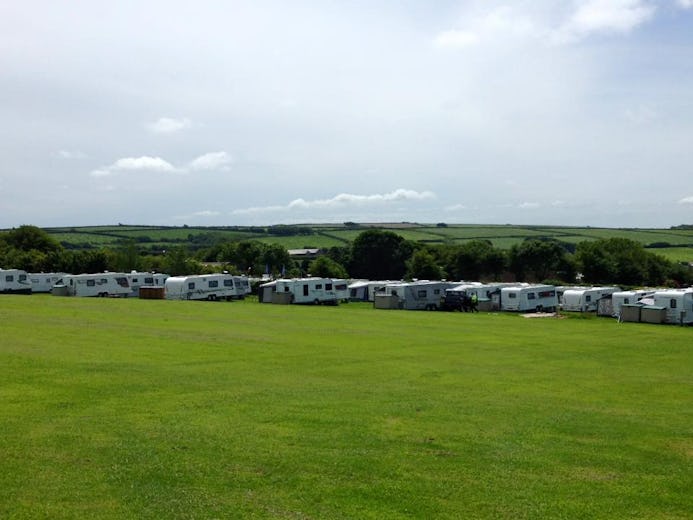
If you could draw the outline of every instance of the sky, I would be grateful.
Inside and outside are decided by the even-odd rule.
[[[29,224],[43,227],[121,224],[209,226],[339,222],[387,222],[525,224],[621,227],[664,227],[693,223],[693,0],[479,0],[322,0],[72,1],[24,0],[0,5],[0,229]]]

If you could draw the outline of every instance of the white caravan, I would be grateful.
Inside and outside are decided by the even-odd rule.
[[[140,287],[148,287],[157,286],[161,287],[165,286],[165,282],[169,275],[160,273],[142,272],[132,271],[127,275],[131,290],[133,296],[139,296]]]
[[[542,312],[546,311],[553,312],[558,306],[558,300],[555,286],[551,285],[517,285],[519,286],[505,287],[501,288],[501,297],[500,307],[502,311],[527,312],[533,311],[538,312]]]
[[[394,283],[386,285],[383,293],[388,296],[398,296],[400,303],[400,308],[408,310],[438,310],[445,295],[445,290],[460,284],[456,282],[429,281],[417,281],[413,282],[406,282]]]
[[[246,295],[251,294],[252,290],[250,282],[248,276],[237,275],[233,275],[232,277],[237,290],[239,299],[243,299]]]
[[[351,301],[364,301],[374,302],[375,293],[383,292],[386,285],[398,282],[392,281],[380,281],[358,280],[348,285],[348,296]]]
[[[612,293],[612,317],[620,317],[621,311],[621,307],[624,305],[631,305],[640,303],[642,299],[652,297],[655,291],[654,289],[638,289],[640,290],[619,291]]]
[[[180,276],[170,277],[165,280],[165,298],[171,300],[207,300],[212,301],[220,299],[230,300],[240,297],[241,293],[239,288],[234,282],[233,276],[227,273],[215,273],[215,274]]]
[[[656,291],[653,296],[655,306],[666,308],[666,323],[675,324],[693,324],[693,288],[685,289],[669,289]]]
[[[66,273],[30,273],[28,274],[31,284],[33,293],[50,293],[52,288]]]
[[[132,294],[126,273],[114,273],[106,272],[104,273],[69,275],[65,275],[52,287],[51,291],[52,295],[61,296],[96,297],[106,297],[113,296],[126,297]]]
[[[289,300],[285,303],[307,304],[305,303],[322,304],[338,304],[341,298],[341,291],[339,294],[334,286],[342,283],[346,286],[344,280],[333,280],[329,278],[309,277],[311,278],[285,279],[280,279],[276,280],[275,291],[278,294],[284,294]]]
[[[31,282],[26,271],[18,269],[7,269],[9,270],[0,269],[0,293],[16,293],[31,294],[32,290]]]
[[[596,311],[600,299],[622,290],[618,287],[588,287],[590,288],[568,289],[563,292],[562,306],[562,310],[566,311],[581,312],[587,312]]]

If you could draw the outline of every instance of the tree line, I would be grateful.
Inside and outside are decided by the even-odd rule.
[[[238,274],[296,277],[309,275],[339,278],[360,278],[377,280],[426,279],[553,282],[571,284],[579,280],[586,283],[632,286],[687,286],[693,284],[693,273],[690,268],[648,251],[640,243],[627,239],[615,238],[581,242],[576,245],[549,238],[527,239],[507,250],[499,249],[488,240],[472,240],[459,244],[424,244],[406,240],[394,232],[374,229],[364,230],[348,245],[330,248],[315,260],[293,260],[284,246],[252,240],[227,241],[193,252],[181,245],[157,254],[150,254],[140,249],[135,240],[115,247],[77,251],[66,249],[43,230],[34,226],[25,225],[0,234],[0,267],[23,269],[30,272],[63,272],[74,273],[136,270],[165,272],[172,275],[195,274],[224,270]]]

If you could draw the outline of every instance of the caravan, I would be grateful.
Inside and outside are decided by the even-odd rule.
[[[239,299],[244,299],[246,295],[251,294],[252,290],[248,276],[237,275],[233,275],[232,278],[238,294],[237,297]]]
[[[17,269],[7,269],[9,270],[0,269],[0,293],[9,293],[32,294],[32,285],[27,273],[23,270]]]
[[[656,291],[653,296],[655,307],[663,307],[666,311],[665,322],[671,324],[693,324],[693,288],[685,289],[669,289]]]
[[[360,301],[367,302],[365,301],[373,302],[376,293],[384,291],[385,285],[393,283],[398,283],[393,281],[381,281],[357,280],[348,285],[348,296],[350,301]]]
[[[568,289],[564,291],[562,302],[562,310],[566,311],[581,312],[589,312],[597,310],[598,302],[601,298],[607,297],[621,290],[619,287],[591,287],[587,288]]]
[[[127,276],[131,288],[132,296],[139,297],[140,287],[155,287],[153,286],[163,287],[167,278],[169,278],[169,275],[160,273],[144,272],[131,271]]]
[[[171,300],[205,300],[214,301],[220,299],[225,299],[229,301],[240,297],[242,293],[240,288],[235,283],[232,275],[225,273],[217,273],[215,274],[182,276],[168,277],[165,282],[165,298]]]
[[[32,288],[32,293],[50,293],[52,288],[66,273],[28,273]]]
[[[553,312],[558,306],[558,302],[555,285],[520,285],[519,286],[505,287],[501,288],[501,298],[500,307],[502,311],[527,312]]]
[[[130,295],[131,291],[126,273],[114,273],[106,272],[102,273],[73,275],[64,275],[51,289],[51,293],[56,296],[100,297],[107,297],[111,296],[126,297]]]
[[[641,303],[642,300],[651,298],[656,290],[652,289],[648,290],[646,289],[638,289],[640,290],[620,291],[615,292],[611,295],[612,299],[612,317],[620,317],[623,304],[624,305],[633,305]]]
[[[287,279],[280,279],[276,280],[273,290],[272,299],[272,303],[299,304],[328,304],[337,305],[341,299],[346,298],[346,282],[343,280],[335,280],[328,278],[311,277],[309,278]],[[343,286],[343,289],[337,290],[337,286]],[[267,301],[263,296],[263,301]]]
[[[387,284],[383,292],[376,295],[376,304],[382,294],[380,299],[388,303],[375,305],[378,308],[393,308],[393,301],[397,302],[397,308],[409,310],[438,310],[445,295],[445,290],[459,284],[456,282],[432,281],[416,281],[412,282],[402,282]]]

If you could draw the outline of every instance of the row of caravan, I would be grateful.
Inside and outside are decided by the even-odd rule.
[[[16,269],[6,270],[0,269],[0,293],[18,293],[22,294],[49,293],[58,296],[99,297],[139,297],[147,289],[158,289],[159,297],[169,299],[196,300],[241,299],[252,291],[247,277],[221,273],[171,277],[167,274],[142,272],[118,273],[110,272],[74,275],[62,273],[30,273]]]

